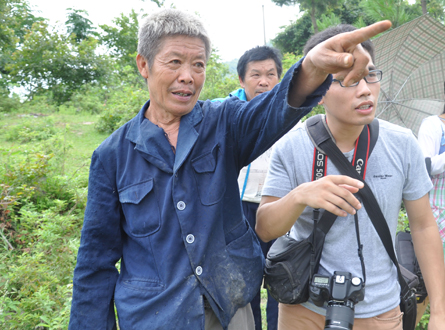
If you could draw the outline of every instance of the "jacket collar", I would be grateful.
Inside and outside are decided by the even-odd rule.
[[[239,88],[239,89],[234,91],[229,94],[230,97],[234,97],[234,96],[239,98],[240,100],[247,101],[247,99],[245,91],[243,88]]]
[[[138,150],[145,159],[162,170],[168,172],[175,173],[184,162],[194,145],[199,135],[195,128],[202,120],[203,115],[201,106],[202,102],[197,102],[191,112],[183,116],[181,119],[176,150],[176,154],[173,154],[171,147],[164,135],[164,131],[144,117],[145,113],[149,106],[150,101],[147,101],[135,118],[131,121],[131,125],[126,136],[126,138],[135,144],[135,149]]]

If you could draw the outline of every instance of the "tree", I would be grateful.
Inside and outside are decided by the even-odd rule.
[[[338,6],[334,8],[329,8],[325,14],[321,15],[320,19],[317,22],[320,31],[332,26],[340,24],[349,24],[359,28],[369,25],[375,22],[373,19],[368,16],[361,4],[363,2],[359,0],[345,0]]]
[[[359,28],[376,22],[365,11],[361,4],[363,0],[343,0],[338,6],[331,6],[326,9],[325,13],[321,14],[317,20],[318,31],[321,31],[332,25],[343,24],[350,24]],[[306,11],[299,19],[284,28],[284,31],[280,32],[272,41],[274,46],[280,49],[283,53],[290,52],[302,54],[304,46],[307,41],[314,32],[311,28],[312,24],[310,14]]]
[[[0,48],[2,50],[12,44],[14,40],[14,31],[11,27],[12,19],[11,11],[12,13],[12,2],[7,0],[0,0]]]
[[[211,56],[206,65],[206,79],[205,84],[199,98],[200,100],[204,100],[225,97],[229,95],[229,93],[240,87],[238,78],[236,74],[230,72],[228,64],[222,63],[221,58],[218,54],[217,50],[213,49]]]
[[[423,14],[427,14],[434,18],[439,20],[442,22],[444,21],[445,17],[444,9],[445,5],[445,1],[443,0],[416,0],[416,1],[415,5],[410,6],[416,8],[416,10],[419,6],[421,8],[421,12],[417,9],[418,15]]]
[[[152,0],[150,1],[156,3],[159,8],[163,7],[163,6],[165,2],[165,0]],[[142,0],[144,1],[146,0]]]
[[[366,0],[361,3],[366,14],[375,22],[383,20],[390,20],[392,23],[392,28],[395,28],[419,16],[411,7],[406,0]]]
[[[11,55],[23,42],[24,36],[31,27],[34,22],[45,20],[41,17],[37,17],[32,14],[28,3],[23,0],[0,0],[0,89],[7,89],[9,82],[9,72],[6,68],[11,61]]]
[[[283,53],[282,63],[283,73],[282,78],[284,74],[285,73],[289,70],[292,65],[302,58],[302,55],[297,55],[294,53]]]
[[[10,27],[12,26],[11,3],[7,0],[0,0],[0,77],[2,78],[0,84],[4,86],[1,87],[5,88],[5,81],[4,77],[7,73],[5,66],[9,61],[9,56],[11,52],[15,47],[16,42],[16,38],[14,34],[14,29]]]
[[[31,27],[32,23],[43,18],[32,15],[28,2],[21,0],[0,0],[0,112],[8,112],[19,107],[20,101],[17,95],[10,96],[11,79],[10,72],[8,68],[12,61],[11,57],[14,51],[19,47],[22,42],[27,30]]]
[[[116,26],[100,25],[100,27],[104,32],[100,38],[101,43],[107,46],[110,51],[110,54],[123,69],[126,66],[131,66],[134,72],[139,75],[135,59],[137,54],[138,36],[138,25],[139,27],[138,15],[133,9],[127,17],[123,13],[112,21]]]
[[[87,11],[77,9],[67,8],[68,12],[67,16],[68,18],[65,24],[67,26],[67,30],[68,34],[74,34],[77,42],[81,42],[81,41],[86,39],[90,36],[98,34],[94,32],[95,28],[92,22],[88,18],[84,17],[88,15]]]
[[[421,0],[421,4],[422,12],[424,15],[427,14],[427,7],[426,2],[428,1],[424,0]]]
[[[319,31],[316,18],[320,16],[325,13],[328,8],[332,8],[336,6],[339,0],[271,0],[276,4],[280,6],[287,5],[291,5],[298,4],[300,11],[305,11],[309,13],[311,20],[314,33],[318,33]]]
[[[104,81],[109,68],[109,63],[105,56],[96,54],[97,40],[90,37],[78,43],[73,34],[67,36],[48,30],[48,25],[44,22],[36,22],[25,36],[23,45],[11,55],[12,62],[7,66],[14,81],[28,90],[30,97],[47,91],[51,91],[56,102],[61,103],[67,101],[73,93],[83,85],[89,83],[96,83]]]
[[[283,53],[287,53],[302,54],[305,43],[309,39],[312,34],[311,27],[312,27],[311,18],[308,13],[304,13],[301,17],[294,22],[284,28],[284,31],[278,33],[276,37],[272,40],[272,44],[277,48]]]
[[[356,26],[358,21],[362,19],[366,22],[366,26],[371,24],[375,22],[367,16],[363,9],[361,5],[362,0],[345,0],[337,7],[332,10],[333,13],[338,16],[343,24],[350,24]]]
[[[342,23],[340,17],[331,12],[330,15],[327,15],[323,14],[320,19],[317,19],[317,24],[319,28],[319,31],[322,31],[332,26],[334,26],[338,25]]]

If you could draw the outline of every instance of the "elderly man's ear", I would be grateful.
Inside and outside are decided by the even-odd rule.
[[[149,71],[148,67],[148,63],[147,61],[142,55],[138,54],[136,58],[137,66],[139,71],[142,76],[146,79],[148,78]]]

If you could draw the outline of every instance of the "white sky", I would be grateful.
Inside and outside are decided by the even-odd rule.
[[[296,20],[299,13],[298,6],[284,7],[277,6],[270,0],[221,0],[217,1],[207,0],[166,0],[165,7],[173,4],[176,8],[199,14],[204,23],[212,41],[213,46],[218,49],[223,61],[229,61],[239,57],[247,50],[258,45],[264,45],[263,10],[264,4],[265,29],[266,42],[270,41],[281,31],[280,27],[289,25],[290,21]],[[49,19],[52,25],[65,24],[67,8],[72,8],[86,10],[89,14],[88,18],[92,21],[95,26],[102,24],[112,25],[112,19],[118,17],[121,13],[128,14],[133,8],[137,12],[149,13],[158,8],[152,1],[132,0],[115,1],[92,0],[29,0],[32,9],[41,11],[35,14]]]

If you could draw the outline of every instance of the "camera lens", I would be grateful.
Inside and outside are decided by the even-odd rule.
[[[326,311],[326,316],[325,329],[341,329],[352,330],[354,321],[354,308],[352,302],[347,302],[347,304],[341,304],[333,303],[329,302]]]

